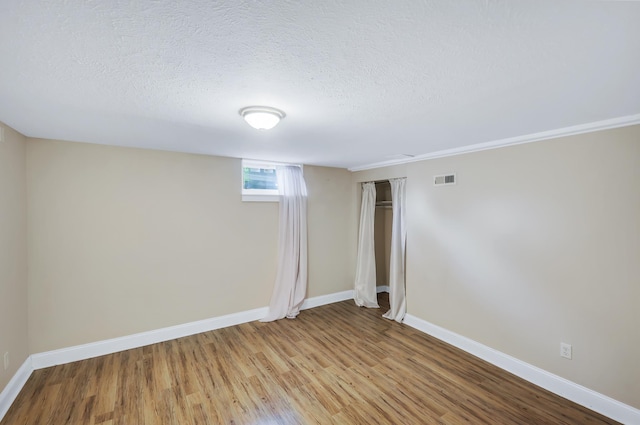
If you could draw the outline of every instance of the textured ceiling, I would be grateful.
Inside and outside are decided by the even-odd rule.
[[[403,154],[416,155],[640,113],[640,2],[535,1],[332,1],[257,1],[165,0],[143,1],[3,0],[0,4],[0,119],[27,136],[343,167],[350,167],[397,158]],[[241,106],[271,105],[288,113],[284,121],[269,133],[253,130],[237,115]]]

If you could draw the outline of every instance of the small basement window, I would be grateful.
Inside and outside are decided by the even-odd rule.
[[[276,167],[280,165],[300,165],[294,164],[287,164],[271,162],[248,160],[242,159],[242,201],[278,202],[278,183],[276,173]]]

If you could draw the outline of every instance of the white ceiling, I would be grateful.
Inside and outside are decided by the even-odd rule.
[[[342,167],[351,167],[398,158],[402,154],[417,155],[640,113],[640,2],[536,1],[394,1],[350,0],[261,1],[161,0],[147,1],[1,0],[0,5],[0,119],[26,136]],[[286,111],[287,117],[273,131],[255,131],[242,121],[237,110],[248,105],[270,105]]]

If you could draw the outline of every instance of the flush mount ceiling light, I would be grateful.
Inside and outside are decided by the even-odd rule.
[[[256,129],[263,130],[267,130],[276,126],[279,122],[282,119],[286,116],[284,112],[275,108],[263,106],[251,106],[240,109],[239,113],[249,125]]]

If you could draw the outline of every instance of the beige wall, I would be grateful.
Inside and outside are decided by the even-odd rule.
[[[347,169],[307,166],[303,168],[309,196],[308,200],[309,282],[308,298],[353,289],[355,269],[351,261],[351,244],[354,237],[350,227],[351,206],[351,174]]]
[[[0,122],[0,127],[4,128],[4,141],[0,141],[0,392],[4,388],[28,356],[27,329],[27,236],[26,205],[25,142],[25,137]],[[9,352],[10,364],[6,371],[3,366],[3,357],[5,352]]]
[[[399,167],[354,173],[353,182],[407,175],[407,292],[409,313],[640,409],[640,334],[638,327],[640,320],[640,125],[434,160],[412,163]],[[457,172],[458,184],[454,186],[433,187],[432,175]],[[573,344],[573,360],[562,359],[559,355],[561,341]]]
[[[44,140],[29,140],[27,145],[29,249],[29,337],[31,353],[96,341],[266,306],[270,298],[276,266],[278,203],[242,202],[240,192],[240,160],[235,159]],[[350,174],[344,170],[306,166],[304,171],[309,188],[309,239],[310,297],[350,288],[348,243],[350,208]]]

